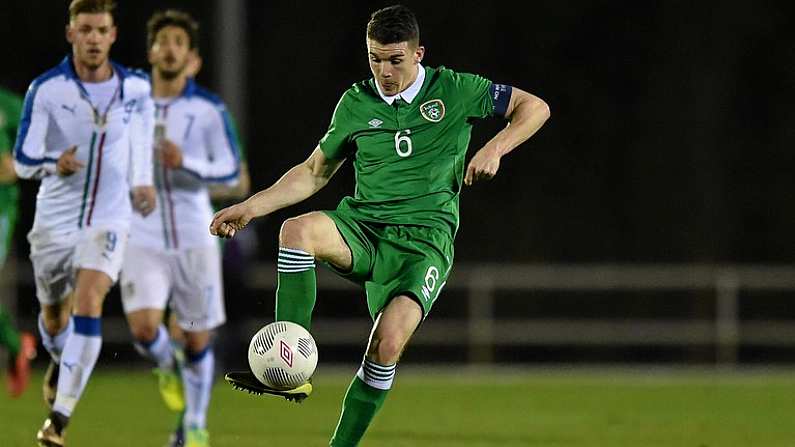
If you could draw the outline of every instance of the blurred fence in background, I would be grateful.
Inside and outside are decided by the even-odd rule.
[[[729,367],[749,360],[755,364],[795,362],[795,311],[791,301],[795,293],[795,265],[632,265],[610,264],[570,265],[527,264],[457,264],[428,320],[418,331],[409,350],[409,360],[478,364],[552,362],[563,363],[631,363],[650,359],[666,363],[713,363]],[[366,312],[363,292],[356,286],[319,267],[318,272],[318,301],[312,330],[328,362],[346,361],[361,355],[371,324]],[[243,356],[251,334],[271,319],[276,285],[275,265],[257,263],[233,281],[227,280],[227,304],[229,320],[220,339],[229,355]],[[18,282],[17,295],[5,295],[4,304],[18,311],[21,326],[34,329],[36,309],[29,265],[9,263],[5,271],[6,282],[16,270]],[[107,350],[128,347],[130,338],[120,311],[117,292],[109,296],[103,332]],[[653,353],[673,349],[690,353],[660,358]],[[752,353],[744,360],[743,349]]]

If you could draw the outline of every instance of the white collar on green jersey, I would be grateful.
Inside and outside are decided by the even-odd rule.
[[[374,83],[382,99],[391,106],[398,97],[410,104],[417,96],[423,85],[426,74],[424,68],[421,64],[417,64],[418,70],[417,78],[415,80],[407,89],[397,95],[389,96],[385,96],[380,87],[379,83],[376,80]]]

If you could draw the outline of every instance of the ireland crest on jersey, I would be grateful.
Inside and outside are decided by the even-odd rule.
[[[421,115],[427,120],[431,122],[437,123],[441,121],[445,114],[445,107],[443,101],[439,99],[435,99],[426,102],[421,105],[420,108]]]

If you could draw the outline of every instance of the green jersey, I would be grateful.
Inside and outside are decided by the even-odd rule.
[[[23,102],[21,98],[5,90],[0,89],[0,156],[13,155],[12,153],[20,118],[22,113]],[[15,183],[10,184],[0,184],[0,210],[16,210],[18,195],[18,189]]]
[[[466,153],[470,140],[473,119],[486,117],[495,113],[492,82],[480,76],[460,73],[444,68],[419,67],[424,71],[421,87],[410,103],[399,99],[391,105],[382,97],[373,79],[356,83],[344,93],[337,106],[327,133],[320,141],[320,149],[328,159],[353,158],[356,188],[353,196],[344,198],[337,208],[363,221],[382,224],[426,226],[446,230],[453,238],[459,225],[459,195],[463,182]]]

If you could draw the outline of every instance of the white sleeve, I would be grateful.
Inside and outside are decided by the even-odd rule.
[[[203,157],[192,157],[183,155],[182,168],[204,181],[212,183],[223,183],[232,186],[238,183],[239,175],[239,158],[236,140],[228,113],[223,105],[217,105],[215,109],[216,113],[211,113],[207,115],[208,123],[204,130],[205,146],[208,153]]]
[[[29,89],[26,95],[16,143],[14,150],[14,164],[17,177],[31,179],[38,179],[56,172],[56,166],[57,160],[50,157],[45,157],[45,142],[49,121],[49,115],[42,95],[37,95],[39,86],[35,82]]]
[[[137,107],[131,118],[130,127],[131,173],[131,185],[132,187],[153,185],[153,181],[154,167],[153,163],[154,113],[154,102],[148,94],[142,96]]]

